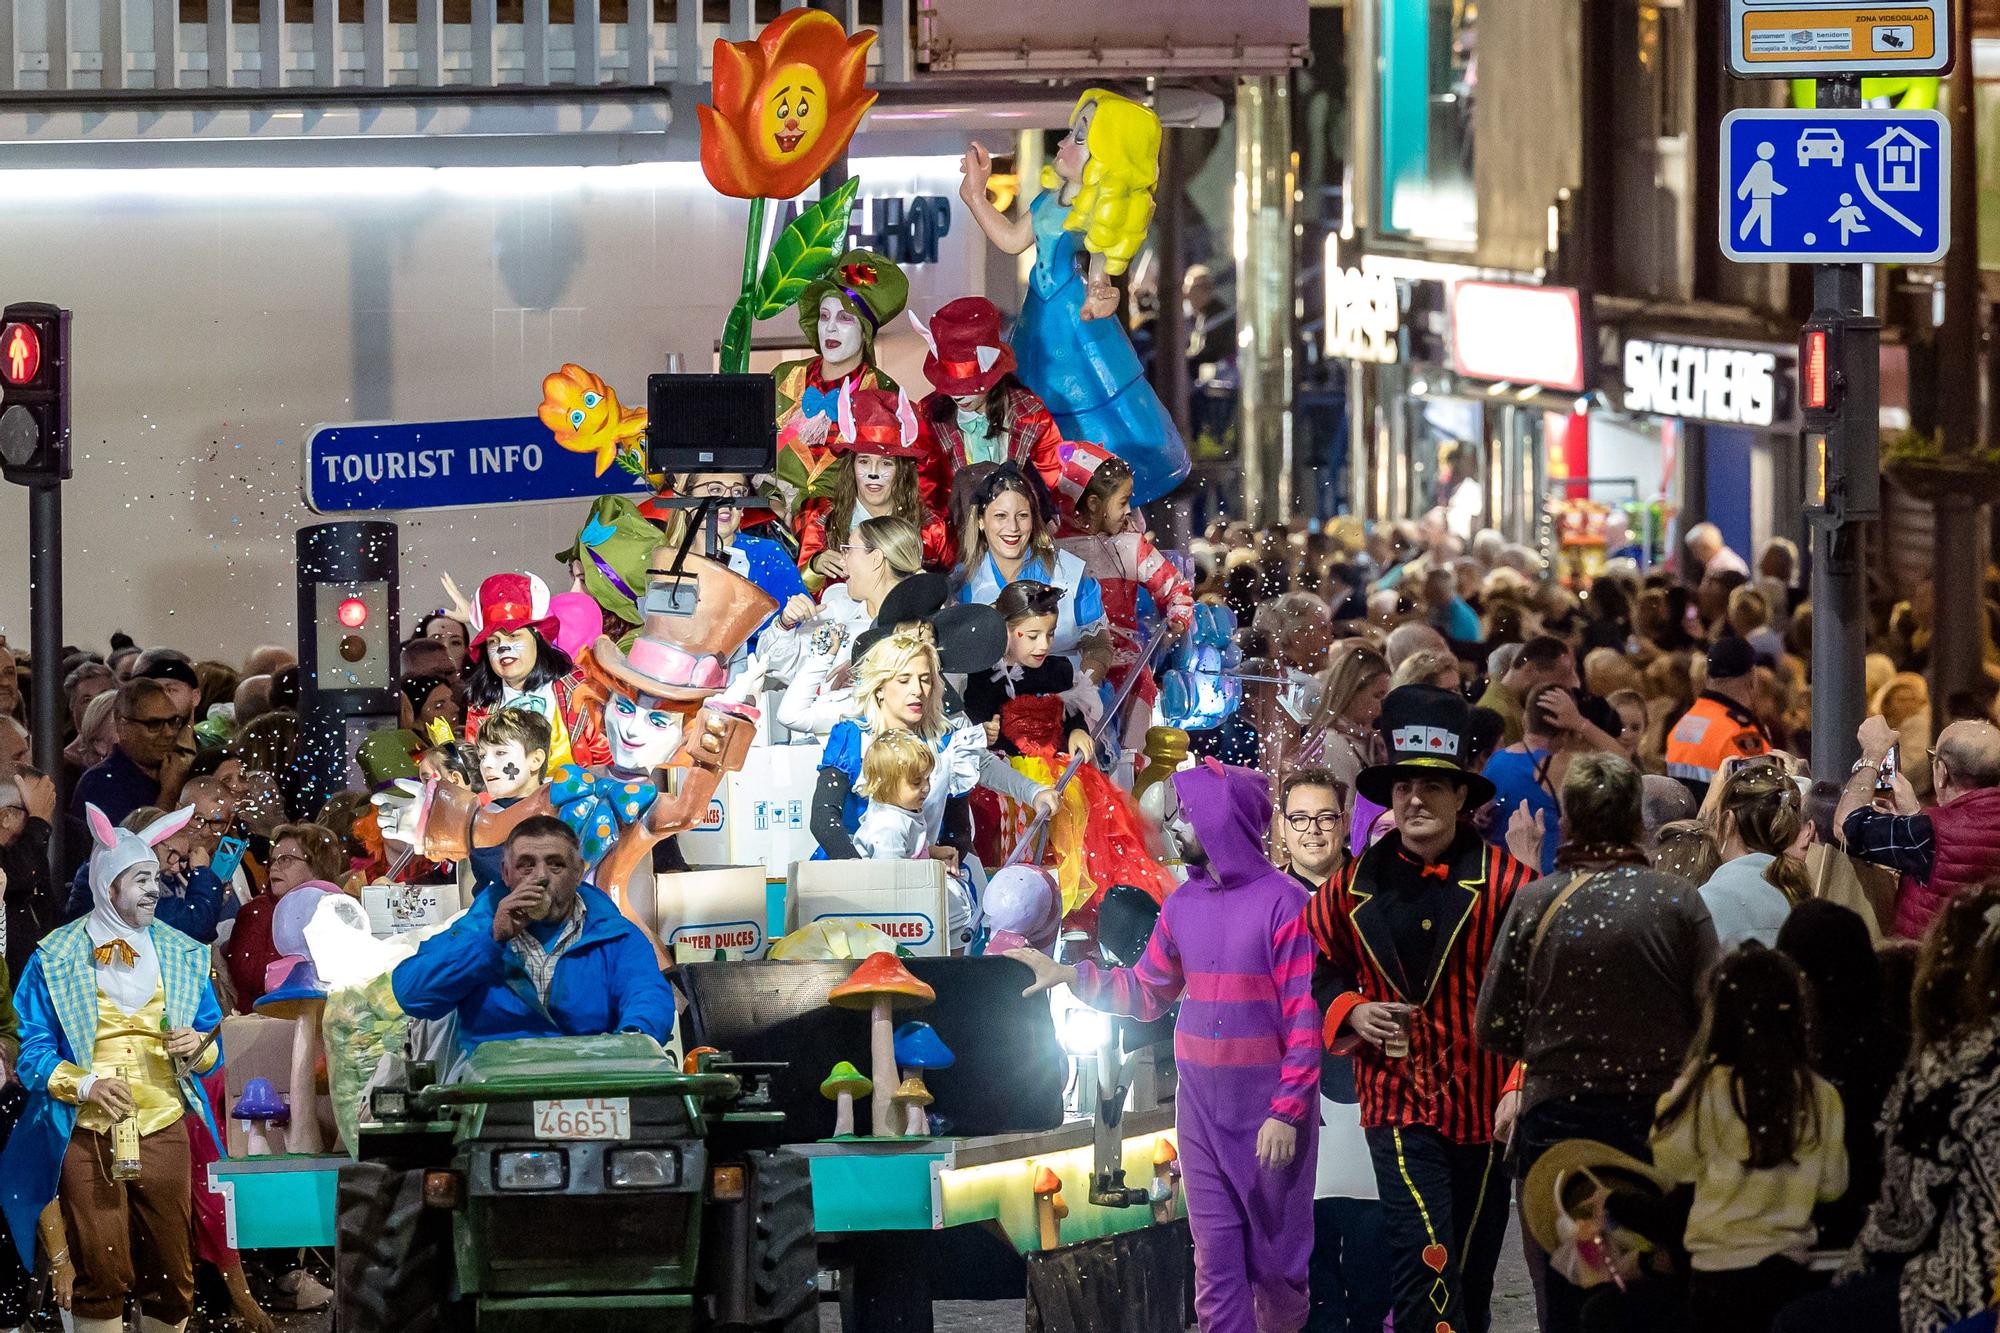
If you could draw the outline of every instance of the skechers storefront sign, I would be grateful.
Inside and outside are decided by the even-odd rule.
[[[1788,391],[1792,364],[1767,350],[1628,339],[1623,346],[1624,409],[1633,413],[1760,428],[1771,428],[1789,415],[1794,396]]]

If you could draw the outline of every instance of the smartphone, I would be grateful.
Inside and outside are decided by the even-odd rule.
[[[1885,792],[1893,791],[1895,780],[1899,771],[1899,745],[1890,747],[1877,772],[1876,790]]]
[[[219,881],[226,884],[231,880],[240,866],[247,849],[247,841],[237,836],[226,836],[219,841],[210,861],[210,868]]]

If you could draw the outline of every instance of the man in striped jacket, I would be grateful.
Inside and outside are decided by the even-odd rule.
[[[1471,710],[1456,693],[1412,684],[1389,694],[1379,724],[1392,756],[1390,762],[1361,770],[1359,792],[1392,810],[1398,825],[1308,905],[1305,920],[1321,955],[1320,993],[1335,992],[1323,1023],[1327,1049],[1354,1053],[1362,1125],[1380,1188],[1394,1289],[1394,1324],[1400,1333],[1486,1333],[1494,1270],[1506,1229],[1508,1186],[1492,1121],[1509,1067],[1474,1044],[1476,1008],[1482,980],[1511,897],[1536,874],[1461,821],[1494,795],[1491,782],[1462,768]]]
[[[1179,1003],[1175,1035],[1177,1133],[1196,1259],[1196,1311],[1202,1333],[1272,1333],[1302,1329],[1308,1317],[1320,1065],[1319,1022],[1311,991],[1313,956],[1301,919],[1307,891],[1266,859],[1262,842],[1273,818],[1266,777],[1208,759],[1172,778],[1178,808],[1168,825],[1191,874],[1168,899],[1140,963],[1130,969],[1058,964],[1032,949],[1008,951],[1037,972],[1029,994],[1067,983],[1081,1000],[1098,1008],[1151,1021]]]

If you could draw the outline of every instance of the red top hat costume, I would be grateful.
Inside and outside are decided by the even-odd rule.
[[[533,708],[549,718],[553,732],[548,763],[550,769],[572,762],[583,765],[609,763],[610,755],[597,710],[586,689],[584,672],[571,663],[565,671],[537,670],[537,665],[560,653],[552,642],[559,622],[550,611],[550,593],[544,581],[533,574],[513,572],[489,576],[478,589],[470,648],[475,652],[471,688],[477,693],[483,677],[498,685],[498,701],[468,701],[465,724],[466,740],[475,742],[480,727],[496,707],[521,706]],[[533,633],[526,689],[508,685],[488,658],[485,645],[497,633],[514,633],[526,629]]]
[[[918,468],[921,514],[907,515],[921,530],[925,567],[948,571],[955,562],[955,545],[947,521],[927,497],[922,474],[938,455],[937,447],[903,393],[854,388],[850,385],[841,392],[833,448],[845,457],[862,454],[912,462]],[[807,500],[800,513],[799,567],[809,570],[812,560],[836,543],[837,535],[828,533],[835,499],[823,496]],[[869,517],[858,499],[848,520],[851,525]],[[845,542],[846,533],[840,533],[837,542]]]
[[[924,400],[922,414],[954,469],[979,461],[1014,461],[1035,471],[1052,491],[1056,488],[1062,467],[1056,451],[1062,437],[1050,412],[1039,397],[1015,379],[1001,386],[1017,365],[1012,347],[1000,337],[1001,313],[988,298],[973,296],[956,299],[938,310],[928,327],[910,316],[930,348],[924,370],[935,391]],[[998,388],[1001,400],[992,428],[967,428],[955,399],[986,393]]]

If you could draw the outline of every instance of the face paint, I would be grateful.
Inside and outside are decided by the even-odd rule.
[[[499,798],[521,797],[530,794],[540,781],[540,774],[518,742],[510,740],[496,745],[482,745],[478,747],[481,775],[489,795]]]
[[[143,862],[129,868],[117,877],[111,888],[112,905],[117,916],[129,926],[140,929],[150,926],[154,921],[161,890],[158,863]]]

